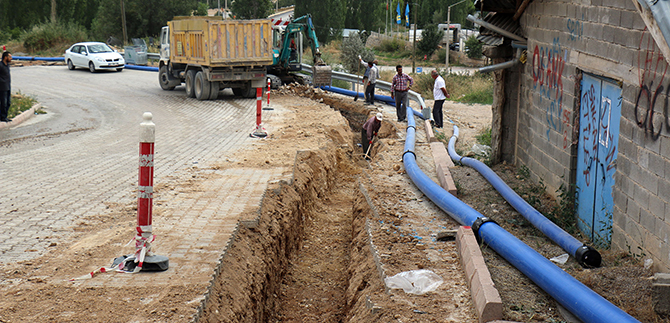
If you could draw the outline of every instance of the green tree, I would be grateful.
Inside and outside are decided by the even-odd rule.
[[[294,5],[296,1],[294,0],[278,0],[278,7],[280,8],[289,6]]]
[[[234,15],[239,19],[254,19],[265,18],[272,13],[273,6],[270,0],[241,0],[239,1],[235,1],[232,3],[231,10]]]
[[[342,41],[341,59],[343,67],[350,73],[358,73],[362,68],[360,65],[359,55],[367,61],[371,61],[374,60],[374,54],[371,49],[365,48],[359,33],[350,33],[349,36]]]
[[[202,3],[198,3],[196,11],[195,10],[194,15],[199,16],[207,16],[208,12],[208,7],[207,3],[201,2]]]
[[[431,56],[436,49],[440,42],[442,38],[442,33],[438,30],[437,25],[432,24],[424,28],[422,32],[422,39],[417,43],[417,47],[421,53],[426,55]]]
[[[318,40],[324,44],[336,38],[340,38],[344,27],[344,17],[346,0],[296,0],[295,17],[299,17],[309,13],[312,15],[314,25]]]
[[[368,0],[364,1],[356,0],[346,0],[346,5],[345,20],[344,24],[345,28],[360,29],[360,30],[375,31],[382,27],[385,22],[384,16],[386,8],[386,0]]]
[[[166,25],[167,21],[172,20],[174,16],[189,16],[196,11],[199,1],[195,0],[125,0],[124,5],[126,13],[126,21],[127,33],[129,38],[140,38],[158,35],[162,27]],[[100,0],[100,5],[96,16],[92,24],[91,31],[95,39],[103,41],[112,36],[123,40],[121,20],[120,0]]]
[[[483,45],[474,36],[471,36],[466,40],[465,45],[467,49],[466,51],[466,55],[470,58],[477,59],[481,58],[482,54],[482,49]]]

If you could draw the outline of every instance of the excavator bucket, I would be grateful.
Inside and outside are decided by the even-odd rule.
[[[312,75],[313,79],[312,81],[314,86],[322,86],[326,85],[330,86],[332,77],[332,70],[330,66],[326,65],[314,65],[312,69]]]

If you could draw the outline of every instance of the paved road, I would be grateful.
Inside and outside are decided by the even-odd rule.
[[[174,91],[161,91],[154,72],[128,70],[93,74],[85,70],[68,71],[64,66],[12,68],[13,90],[34,96],[46,107],[47,114],[35,116],[25,123],[0,130],[0,264],[31,259],[44,254],[51,243],[66,240],[77,220],[87,216],[106,214],[108,205],[117,203],[124,205],[134,202],[137,179],[139,124],[145,111],[152,111],[156,127],[155,164],[156,183],[181,170],[217,159],[254,140],[248,136],[255,126],[255,101],[234,98],[230,90],[220,93],[220,101],[201,101],[187,99],[182,87]],[[185,223],[199,227],[209,225],[231,210],[224,202],[229,193],[218,193],[211,197],[220,200],[215,204],[208,204],[209,198],[195,206],[185,203],[172,205],[179,216],[174,219]],[[237,194],[248,194],[261,191],[273,173],[237,174],[233,170],[211,189],[242,187],[248,190]],[[186,241],[182,250],[174,252],[175,260],[204,239],[212,239],[206,232],[200,240]],[[204,218],[198,218],[198,211],[204,211]]]

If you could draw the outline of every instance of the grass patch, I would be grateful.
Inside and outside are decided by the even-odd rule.
[[[30,109],[38,101],[34,98],[29,96],[23,95],[20,91],[16,94],[13,94],[11,100],[11,105],[9,109],[8,116],[9,118],[13,118],[25,111]]]
[[[476,73],[474,76],[451,74],[447,76],[442,75],[445,80],[445,85],[451,97],[449,100],[462,103],[493,104],[493,80],[492,75]],[[415,83],[412,89],[420,94],[425,98],[432,98],[434,82],[429,73],[424,74],[411,74]],[[393,76],[397,73],[390,71],[380,72],[380,79],[391,83]]]
[[[487,128],[482,129],[475,137],[478,143],[483,144],[481,145],[491,146],[491,135],[492,131],[490,127],[485,127]]]
[[[65,50],[75,43],[87,40],[87,32],[84,27],[73,23],[53,23],[49,22],[34,26],[31,30],[26,32],[22,37],[23,47],[34,55],[55,56],[62,56]]]

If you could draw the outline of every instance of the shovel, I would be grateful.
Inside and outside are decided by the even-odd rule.
[[[358,99],[358,82],[356,82],[356,96],[354,97],[354,101],[357,101]],[[357,74],[357,78],[360,70],[360,60],[357,65],[357,73],[356,76]]]
[[[372,142],[374,142],[374,141],[376,137],[372,137],[374,138],[370,141],[373,141],[370,143],[366,152],[364,158],[370,158],[369,155],[370,150],[372,145]]]

